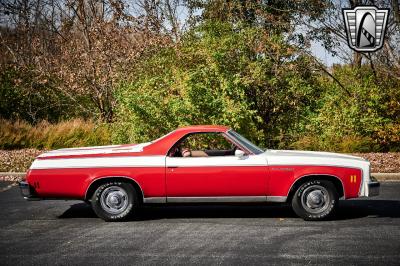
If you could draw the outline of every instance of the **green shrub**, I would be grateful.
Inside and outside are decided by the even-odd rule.
[[[227,23],[207,22],[187,33],[178,47],[162,48],[156,53],[142,59],[137,67],[132,70],[131,78],[122,83],[117,91],[117,121],[113,137],[114,142],[138,142],[151,140],[180,126],[192,124],[218,124],[231,126],[260,145],[266,147],[277,147],[280,141],[275,138],[281,134],[289,135],[303,115],[314,102],[310,101],[319,90],[314,84],[311,71],[307,68],[308,58],[295,54],[294,49],[280,36],[270,36],[261,29],[238,24],[234,26]],[[293,139],[284,139],[285,145]]]
[[[358,70],[350,66],[335,66],[332,72],[340,82],[342,86],[326,77],[322,77],[318,80],[321,87],[321,95],[316,100],[315,109],[308,113],[304,120],[300,121],[294,142],[290,146],[294,148],[346,152],[389,151],[400,151],[400,83],[385,81],[384,77],[377,77],[368,67],[364,66]]]
[[[74,95],[75,100],[79,101],[79,105],[68,97],[64,92],[56,88],[56,81],[48,78],[39,78],[37,73],[33,69],[19,68],[9,64],[7,67],[0,67],[0,119],[15,120],[22,120],[34,123],[44,120],[54,123],[64,119],[69,119],[72,117],[83,117],[89,115],[78,106],[82,105],[90,109],[90,103],[85,95]]]

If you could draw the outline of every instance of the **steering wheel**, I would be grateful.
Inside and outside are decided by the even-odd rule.
[[[169,156],[172,157],[182,157],[181,146],[182,145],[178,145],[174,147],[173,147],[169,153]]]

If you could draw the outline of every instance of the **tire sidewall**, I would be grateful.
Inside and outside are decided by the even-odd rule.
[[[99,217],[106,221],[122,221],[127,219],[132,213],[136,208],[138,203],[137,196],[135,190],[131,184],[123,182],[117,181],[110,181],[102,184],[97,188],[92,197],[91,203],[94,211]],[[101,195],[105,189],[112,186],[117,186],[123,188],[126,192],[128,196],[128,205],[126,209],[122,213],[118,214],[114,214],[110,213],[102,208],[100,201]]]
[[[323,220],[328,218],[332,216],[337,206],[338,202],[338,195],[335,186],[330,181],[324,180],[312,180],[304,183],[298,188],[293,197],[292,202],[292,207],[296,214],[306,220]],[[324,211],[320,213],[316,214],[315,213],[311,213],[304,209],[301,202],[301,199],[305,190],[309,187],[314,185],[318,185],[323,187],[327,189],[329,196],[329,204],[328,208]]]

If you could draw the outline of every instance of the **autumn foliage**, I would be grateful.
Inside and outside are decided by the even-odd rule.
[[[0,147],[10,149],[28,147],[44,148],[147,141],[160,136],[179,126],[191,124],[223,124],[233,127],[260,145],[267,148],[288,148],[356,152],[400,150],[400,110],[399,17],[394,8],[384,48],[375,54],[360,54],[347,50],[337,13],[346,2],[316,1],[198,1],[56,0],[52,1],[32,0],[7,0],[0,3],[0,98]],[[311,53],[311,41],[319,42],[329,51],[344,58],[341,65],[326,66]],[[387,7],[398,1],[377,1],[377,5]]]

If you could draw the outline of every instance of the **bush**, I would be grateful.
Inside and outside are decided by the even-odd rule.
[[[337,66],[332,70],[335,76],[341,82],[342,86],[325,77],[321,77],[319,81],[322,93],[316,100],[316,108],[307,114],[306,118],[299,124],[296,140],[291,144],[291,148],[335,151],[342,152],[392,151],[400,151],[400,83],[385,81],[385,77],[377,77],[368,67],[364,66],[358,70],[350,66]]]
[[[47,79],[39,80],[35,71],[25,68],[21,69],[14,66],[9,66],[6,68],[0,67],[0,119],[15,120],[24,120],[30,123],[37,123],[38,121],[45,120],[54,123],[64,119],[69,119],[72,117],[83,117],[88,115],[78,106],[82,105],[87,107],[91,105],[86,97],[74,94],[74,98],[79,102],[79,105],[68,97],[61,91],[55,88],[54,81]]]
[[[368,137],[355,136],[333,137],[322,139],[320,137],[313,135],[315,136],[305,136],[301,137],[296,141],[292,143],[289,147],[293,149],[303,150],[322,151],[326,151],[348,153],[360,152],[360,153],[373,151],[377,151],[381,150],[381,146],[375,142],[372,138]]]

